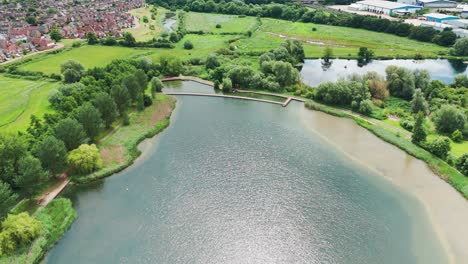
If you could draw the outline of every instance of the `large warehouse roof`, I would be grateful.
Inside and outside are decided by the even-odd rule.
[[[360,1],[356,3],[358,4],[372,6],[384,8],[389,9],[397,9],[409,7],[415,7],[420,8],[422,7],[411,5],[394,2],[379,0],[363,0],[365,1]]]

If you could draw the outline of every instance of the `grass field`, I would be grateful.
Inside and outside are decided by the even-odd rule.
[[[146,41],[150,40],[156,36],[163,31],[162,24],[162,19],[164,18],[165,10],[161,8],[156,9],[158,10],[157,15],[154,20],[151,17],[151,11],[150,7],[144,7],[135,9],[128,12],[138,21],[137,27],[126,29],[125,28],[124,32],[130,32],[134,36],[137,41]],[[148,23],[143,23],[143,18],[145,15],[148,19]]]
[[[27,128],[32,114],[39,116],[41,116],[45,113],[52,111],[49,106],[48,97],[49,93],[57,87],[58,83],[43,81],[32,81],[20,79],[14,79],[5,77],[0,74],[0,132],[13,132]]]
[[[186,29],[189,31],[200,31],[217,33],[221,32],[238,33],[245,33],[249,30],[253,30],[258,23],[256,17],[240,17],[235,15],[231,15],[209,14],[203,13],[189,12],[185,19]],[[221,25],[221,28],[216,28],[217,24]]]
[[[40,57],[34,59],[30,62],[20,66],[20,70],[35,71],[42,72],[47,74],[56,73],[60,73],[60,64],[65,61],[71,59],[77,60],[86,68],[100,66],[104,66],[114,59],[122,58],[137,57],[142,56],[155,50],[128,48],[123,47],[93,46],[86,45],[84,46],[67,51],[61,52],[57,54],[49,54],[39,55]]]
[[[322,25],[317,25],[309,23],[292,22],[288,21],[263,18],[260,30],[254,33],[253,37],[244,39],[236,43],[242,51],[273,49],[287,37],[304,41],[304,47],[307,57],[322,57],[325,46],[331,46],[335,56],[343,57],[350,56],[356,56],[359,47],[368,47],[375,51],[376,56],[412,56],[419,54],[429,57],[434,57],[440,54],[447,53],[448,49],[434,44],[415,41],[407,38],[394,36],[389,34],[373,32],[360,29]],[[316,31],[311,30],[316,27]]]

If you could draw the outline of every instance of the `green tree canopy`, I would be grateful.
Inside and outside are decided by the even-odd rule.
[[[87,136],[82,125],[75,119],[68,117],[69,118],[62,119],[58,122],[54,130],[55,136],[59,139],[63,141],[67,149],[70,150],[77,148],[80,145],[87,142]]]
[[[46,136],[43,140],[38,143],[35,148],[35,153],[41,162],[44,169],[48,170],[50,174],[55,175],[65,170],[66,166],[67,150],[65,146],[64,142],[58,139],[53,136]]]
[[[113,99],[108,93],[104,92],[99,92],[94,99],[94,105],[101,114],[103,120],[106,127],[107,128],[109,128],[116,119],[117,115],[117,108],[116,104]]]
[[[87,174],[92,172],[98,169],[102,166],[102,162],[98,148],[94,144],[90,145],[84,144],[72,151],[71,151],[68,157],[68,163],[73,171],[79,174]]]
[[[98,42],[98,40],[94,32],[90,31],[89,31],[86,36],[88,44],[91,45],[97,44]]]
[[[451,105],[443,105],[440,109],[433,113],[431,117],[435,124],[438,131],[442,133],[447,133],[449,134],[453,132],[458,129],[461,131],[463,131],[466,121],[466,117],[463,111],[459,110],[455,106]]]
[[[420,113],[417,113],[415,122],[413,130],[412,141],[413,143],[418,144],[425,141],[427,136],[424,127],[424,120],[425,116],[423,112],[418,112]]]
[[[92,104],[88,102],[79,107],[76,111],[76,118],[82,125],[88,137],[93,142],[99,133],[102,123],[101,114]]]
[[[19,247],[27,245],[40,235],[41,231],[41,223],[37,220],[28,215],[28,213],[24,212],[17,215],[10,215],[3,221],[2,226],[2,230],[0,234],[0,255],[5,255],[13,253]]]
[[[3,218],[15,204],[18,197],[18,195],[12,191],[12,190],[9,184],[2,181],[0,181],[0,219],[4,219]]]
[[[411,102],[412,112],[412,113],[416,113],[421,112],[426,113],[427,111],[428,105],[424,97],[424,95],[421,89],[416,89]]]

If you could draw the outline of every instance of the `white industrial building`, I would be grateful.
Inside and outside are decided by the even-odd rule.
[[[455,8],[457,7],[457,3],[455,1],[443,0],[416,0],[416,5],[422,6],[426,8]]]
[[[364,0],[351,5],[350,8],[361,11],[365,11],[380,14],[391,15],[393,14],[398,15],[402,15],[411,13],[415,13],[423,8],[420,6],[413,5],[394,2],[379,0]]]

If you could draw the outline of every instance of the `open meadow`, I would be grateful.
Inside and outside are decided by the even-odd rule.
[[[0,75],[0,131],[13,132],[27,128],[31,115],[41,116],[46,113],[52,111],[49,106],[48,95],[57,87],[58,83],[45,81],[31,81],[27,80],[10,78]]]
[[[335,56],[344,57],[356,56],[359,47],[367,47],[374,50],[376,56],[396,57],[401,56],[409,56],[414,57],[415,54],[420,54],[427,57],[435,57],[439,55],[448,53],[448,48],[443,47],[430,43],[426,43],[413,40],[384,33],[372,32],[367,30],[308,23],[295,22],[266,18],[262,18],[262,25],[257,32],[255,32],[251,38],[245,38],[235,43],[241,51],[249,51],[256,50],[260,51],[277,47],[279,43],[283,42],[285,38],[291,38],[303,41],[305,52],[307,57],[321,57],[326,46],[330,46],[333,50]]]
[[[24,64],[19,67],[21,70],[39,72],[47,74],[56,73],[60,73],[60,66],[62,62],[71,59],[79,61],[85,68],[90,68],[98,66],[104,66],[114,59],[125,58],[139,57],[155,51],[151,49],[143,49],[120,47],[113,47],[96,45],[92,46],[85,45],[81,47],[65,51],[55,54],[44,54],[38,55],[39,57],[35,58],[30,62]]]
[[[164,30],[162,24],[165,16],[166,10],[161,8],[157,8],[157,14],[153,20],[150,6],[136,9],[132,10],[129,13],[134,17],[137,22],[135,27],[126,29],[125,28],[124,32],[129,32],[134,36],[137,41],[146,41],[150,40],[155,37]],[[143,21],[145,16],[147,18],[147,22]]]
[[[187,31],[200,31],[218,33],[224,32],[225,33],[238,33],[243,34],[250,30],[253,31],[257,27],[259,23],[255,17],[242,16],[232,15],[210,14],[205,13],[190,12],[186,14],[185,22]],[[220,25],[222,28],[216,28],[216,25]]]

